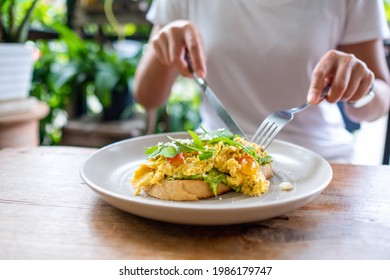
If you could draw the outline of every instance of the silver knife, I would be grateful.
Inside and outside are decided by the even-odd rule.
[[[216,111],[218,115],[228,128],[233,134],[237,134],[246,138],[247,138],[244,133],[233,119],[226,110],[224,106],[211,89],[203,78],[198,77],[196,73],[193,70],[191,62],[188,55],[188,53],[186,50],[186,60],[188,63],[188,67],[195,81],[202,90]]]

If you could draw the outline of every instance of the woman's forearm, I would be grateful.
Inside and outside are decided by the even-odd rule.
[[[172,67],[166,66],[161,64],[155,55],[152,47],[150,47],[144,54],[137,68],[135,76],[134,93],[136,101],[147,109],[152,109],[164,104],[167,100],[171,91],[171,87],[177,75],[177,71]]]
[[[385,115],[389,112],[390,102],[390,88],[388,84],[382,80],[376,79],[374,83],[374,87],[375,97],[371,102],[364,106],[360,108],[354,108],[346,104],[344,106],[345,111],[350,119],[355,122],[368,121],[373,121]]]

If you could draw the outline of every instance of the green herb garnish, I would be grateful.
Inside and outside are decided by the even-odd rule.
[[[183,152],[198,152],[200,160],[205,160],[211,158],[217,150],[207,147],[207,144],[214,144],[221,141],[225,144],[241,148],[245,152],[250,155],[261,165],[267,164],[273,161],[269,155],[261,157],[256,153],[254,148],[250,146],[245,146],[238,142],[234,141],[235,136],[229,131],[225,129],[220,129],[210,132],[208,132],[202,128],[204,132],[200,135],[190,130],[188,132],[192,139],[175,139],[168,136],[168,138],[172,141],[168,143],[159,143],[158,145],[147,148],[145,153],[150,159],[159,156],[163,156],[168,158],[172,158]]]

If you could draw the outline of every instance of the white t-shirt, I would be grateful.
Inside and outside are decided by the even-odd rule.
[[[230,113],[247,135],[252,135],[266,116],[272,112],[301,105],[305,102],[312,72],[319,59],[330,49],[335,49],[339,45],[355,43],[389,36],[381,0],[323,0],[319,1],[307,0],[228,0],[155,0],[146,17],[153,23],[163,25],[178,19],[187,19],[194,23],[199,29],[204,41],[208,72],[206,80]],[[353,136],[345,129],[345,125],[337,105],[325,101],[317,106],[312,106],[297,115],[280,133],[277,138],[303,146],[320,154],[331,161],[348,161],[353,155]],[[207,100],[203,98],[201,113],[204,128],[210,130],[225,127]]]

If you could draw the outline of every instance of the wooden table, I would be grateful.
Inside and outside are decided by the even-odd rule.
[[[84,161],[95,149],[68,147],[38,147],[36,148],[13,148],[0,150],[0,259],[220,259],[390,259],[390,166],[361,166],[333,164],[334,177],[327,189],[308,205],[279,217],[254,223],[228,226],[215,226],[207,227],[170,224],[146,219],[123,212],[102,201],[84,184],[79,175],[79,168]]]

